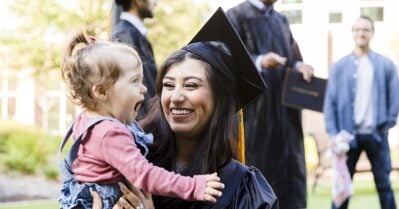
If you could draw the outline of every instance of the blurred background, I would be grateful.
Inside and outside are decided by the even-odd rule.
[[[0,0],[0,208],[57,208],[57,199],[59,188],[59,176],[57,166],[57,149],[62,136],[79,110],[68,101],[59,71],[63,56],[65,44],[72,34],[83,29],[101,39],[108,39],[109,27],[109,17],[112,0]],[[399,61],[399,1],[395,0],[279,0],[275,5],[276,9],[284,13],[289,19],[294,37],[299,44],[305,61],[315,67],[315,76],[327,78],[330,64],[351,51],[353,47],[350,27],[359,15],[369,15],[375,22],[375,34],[371,46],[376,51],[392,59],[398,67]],[[241,0],[159,0],[155,13],[155,17],[145,22],[149,30],[148,36],[153,46],[158,66],[172,52],[186,44],[217,7],[222,6],[225,10],[241,2]],[[304,110],[303,115],[307,163],[309,180],[308,208],[330,208],[330,175],[327,155],[324,159],[322,147],[329,145],[324,130],[323,115],[316,112]],[[379,208],[378,201],[369,169],[365,164],[365,172],[359,173],[355,185],[355,195],[351,202],[351,208]],[[390,133],[391,154],[394,165],[399,161],[399,135],[396,126]],[[398,174],[395,169],[392,173],[392,179],[395,191],[399,193]],[[317,186],[312,186],[317,178]],[[320,178],[315,175],[321,173]]]

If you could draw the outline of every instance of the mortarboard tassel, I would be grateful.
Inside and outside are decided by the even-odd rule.
[[[244,129],[243,112],[243,111],[241,108],[238,113],[239,118],[238,121],[239,119],[238,142],[238,159],[241,163],[245,164],[245,144]]]

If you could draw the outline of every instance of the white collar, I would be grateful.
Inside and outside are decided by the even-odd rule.
[[[138,29],[141,34],[145,36],[147,32],[147,29],[142,21],[137,17],[127,12],[122,12],[120,16],[120,20],[121,19],[125,20],[129,22]]]
[[[266,8],[266,6],[259,0],[248,0],[250,4],[251,4],[260,10],[265,10]]]

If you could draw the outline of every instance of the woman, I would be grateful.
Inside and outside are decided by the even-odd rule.
[[[253,209],[262,208],[278,208],[277,200],[271,188],[267,182],[256,168],[249,168],[234,160],[236,153],[236,138],[235,131],[237,127],[236,112],[262,91],[264,85],[240,40],[220,8],[194,39],[192,44],[187,45],[170,56],[164,63],[159,71],[156,83],[156,95],[152,101],[152,108],[147,117],[140,122],[145,130],[154,134],[155,142],[150,149],[149,160],[158,166],[189,176],[216,171],[225,185],[222,196],[213,204],[186,201],[179,199],[153,196],[155,208],[187,208],[194,209],[217,208],[236,208],[240,209],[249,208]],[[136,196],[128,192],[119,202],[123,208],[140,208],[140,202],[149,207],[148,203],[149,199],[136,191]],[[224,36],[219,37],[220,33],[213,34],[215,28],[223,28]]]
[[[213,58],[215,54],[226,58],[229,52],[226,46],[220,42],[198,42],[187,46],[175,53],[167,59],[161,68],[157,82],[157,95],[154,108],[142,123],[146,130],[153,133],[157,141],[152,147],[149,158],[154,164],[179,173],[190,176],[210,172],[217,172],[226,186],[222,196],[215,205],[184,201],[176,198],[154,197],[155,208],[210,208],[214,207],[231,208],[271,208],[275,203],[275,197],[270,187],[257,169],[246,167],[236,161],[232,160],[235,156],[234,135],[235,126],[234,122],[237,109],[238,99],[235,92],[230,89],[237,89],[237,79],[231,71],[225,70],[233,67]],[[204,57],[203,55],[209,54],[213,51],[212,56]]]

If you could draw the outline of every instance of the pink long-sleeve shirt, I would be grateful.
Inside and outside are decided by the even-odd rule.
[[[141,153],[134,140],[134,136],[130,132],[123,124],[108,120],[103,120],[98,123],[87,132],[79,148],[78,155],[72,165],[72,169],[77,180],[81,182],[114,183],[124,178],[137,187],[145,191],[156,194],[166,196],[176,196],[188,200],[204,200],[204,196],[206,184],[206,180],[204,175],[198,175],[191,178],[170,172],[160,167],[155,166],[146,159]],[[82,113],[75,122],[73,129],[74,137],[77,138],[91,118]]]

